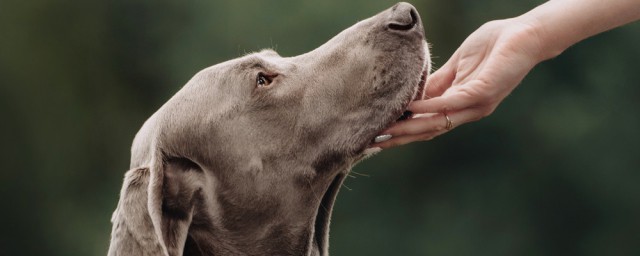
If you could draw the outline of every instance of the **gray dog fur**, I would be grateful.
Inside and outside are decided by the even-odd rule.
[[[418,85],[430,68],[430,59],[421,21],[412,5],[400,3],[375,16],[354,25],[313,51],[296,57],[282,58],[275,51],[267,50],[237,58],[202,70],[146,121],[134,140],[130,170],[126,173],[117,208],[112,217],[113,227],[109,255],[328,255],[328,236],[330,215],[336,195],[350,167],[364,157],[366,149],[376,135],[401,115],[409,102],[419,94]],[[260,73],[266,78],[264,86],[257,86],[256,80]]]

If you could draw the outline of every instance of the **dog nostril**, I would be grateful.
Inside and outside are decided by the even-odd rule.
[[[388,28],[392,30],[406,31],[414,28],[418,21],[417,14],[415,10],[412,6],[405,8],[399,8],[395,9],[392,20],[388,25]],[[405,5],[401,7],[406,7]]]

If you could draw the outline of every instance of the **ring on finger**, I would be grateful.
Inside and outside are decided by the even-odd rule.
[[[446,121],[445,129],[448,131],[452,129],[453,128],[453,124],[449,116],[445,113],[443,113],[444,117],[445,117]]]

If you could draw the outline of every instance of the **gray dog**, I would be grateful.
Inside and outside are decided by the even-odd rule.
[[[406,3],[400,3],[377,15],[354,25],[313,51],[296,57],[284,58],[269,49],[206,68],[198,73],[145,123],[134,139],[130,170],[126,173],[119,203],[112,217],[113,226],[109,255],[328,255],[328,233],[332,207],[338,191],[351,166],[368,154],[367,149],[376,135],[400,117],[412,99],[420,98],[431,64],[420,18],[414,7]]]

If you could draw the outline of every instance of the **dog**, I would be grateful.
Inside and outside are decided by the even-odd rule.
[[[133,141],[130,170],[126,172],[118,204],[111,220],[113,224],[109,255],[328,255],[328,236],[332,207],[341,184],[352,166],[375,150],[367,150],[376,135],[399,118],[412,100],[420,99],[430,67],[430,57],[420,16],[414,7],[406,3],[399,3],[390,8],[345,30],[315,50],[295,57],[281,57],[273,50],[264,50],[206,68],[197,74],[145,122]]]

